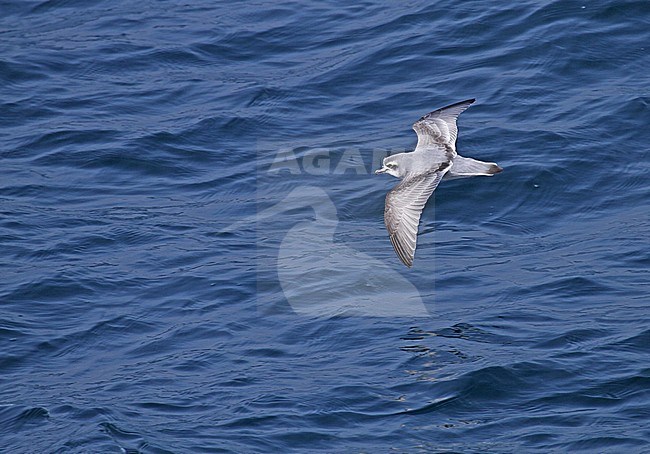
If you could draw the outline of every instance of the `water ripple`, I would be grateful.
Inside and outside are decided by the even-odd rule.
[[[572,452],[642,451],[647,444],[648,398],[648,218],[647,207],[649,158],[645,125],[650,124],[648,64],[650,35],[644,2],[522,2],[511,5],[414,1],[406,5],[379,1],[335,6],[326,2],[156,4],[152,2],[42,0],[2,3],[0,75],[0,158],[0,271],[0,435],[8,452]],[[441,183],[422,217],[416,266],[408,271],[397,264],[381,218],[385,193],[397,182],[370,174],[383,155],[411,149],[417,141],[410,124],[429,110],[471,96],[479,100],[459,121],[458,149],[469,156],[496,161],[506,170],[495,177]],[[353,316],[347,305],[320,317],[297,313],[317,301],[363,306],[367,316]],[[268,171],[281,151],[293,153],[297,165],[276,173]],[[309,167],[314,151],[326,155],[327,165]],[[405,300],[394,295],[406,287],[417,298]],[[330,202],[335,207],[324,221],[319,209]],[[418,314],[405,309],[417,300]],[[319,257],[334,257],[325,268]],[[330,227],[326,242],[318,232]]]

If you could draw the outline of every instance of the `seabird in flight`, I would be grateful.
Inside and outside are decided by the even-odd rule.
[[[476,100],[470,99],[438,109],[429,113],[416,122],[413,127],[418,137],[417,145],[414,151],[392,155],[383,159],[383,166],[374,173],[387,173],[400,179],[400,183],[387,194],[385,203],[384,220],[392,244],[400,260],[408,267],[412,266],[416,247],[418,226],[422,211],[427,201],[442,179],[461,178],[475,176],[490,176],[503,170],[496,164],[459,156],[456,150],[457,132],[456,118]]]

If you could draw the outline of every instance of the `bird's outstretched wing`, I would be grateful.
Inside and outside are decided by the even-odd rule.
[[[409,178],[405,178],[393,189],[386,195],[384,218],[391,242],[400,260],[408,267],[412,266],[416,247],[418,226],[422,211],[427,201],[440,182],[445,173],[451,168],[453,162],[446,162],[441,164],[438,169]]]
[[[418,137],[418,141],[415,152],[425,150],[433,145],[443,145],[452,156],[456,156],[456,142],[458,133],[457,124],[457,117],[473,103],[476,99],[469,99],[439,109],[429,113],[413,124],[413,128]]]

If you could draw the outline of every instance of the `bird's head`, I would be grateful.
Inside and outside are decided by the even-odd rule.
[[[375,171],[375,174],[387,173],[400,179],[404,174],[404,169],[402,168],[399,154],[394,156],[389,156],[383,159],[383,167]]]

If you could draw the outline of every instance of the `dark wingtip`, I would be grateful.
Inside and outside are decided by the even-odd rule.
[[[390,234],[389,237],[391,242],[398,257],[403,264],[409,268],[411,268],[413,263],[413,259],[407,254],[403,247],[394,234]]]
[[[457,102],[435,110],[425,115],[418,120],[419,121],[425,120],[433,115],[439,114],[443,111],[448,109],[452,109],[459,106],[466,105],[465,109],[458,113],[458,115],[476,101],[474,97],[463,101]]]
[[[499,173],[503,171],[503,168],[495,164],[493,164],[488,171],[490,175],[494,174]]]
[[[466,104],[469,105],[473,104],[476,100],[475,98],[472,98],[457,102],[448,106],[444,107],[438,110],[444,110],[450,108],[456,107],[457,106]]]

